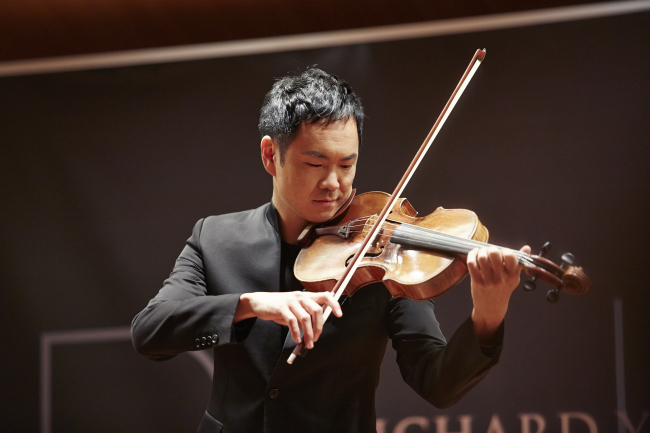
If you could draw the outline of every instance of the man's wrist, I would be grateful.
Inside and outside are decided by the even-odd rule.
[[[233,320],[233,323],[237,323],[243,320],[250,318],[255,317],[252,309],[250,303],[250,293],[245,293],[240,296],[235,313]]]
[[[483,346],[492,346],[498,341],[497,331],[503,322],[503,318],[485,318],[480,316],[475,309],[472,313],[472,320],[476,337],[479,343]]]

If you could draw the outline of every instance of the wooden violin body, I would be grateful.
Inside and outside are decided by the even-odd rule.
[[[442,294],[457,284],[467,275],[466,254],[477,246],[487,246],[488,231],[481,223],[475,213],[468,210],[439,208],[429,215],[420,218],[408,200],[401,198],[396,201],[385,222],[358,266],[345,290],[346,295],[353,295],[360,287],[377,282],[383,282],[394,297],[404,296],[417,300],[431,299]],[[308,291],[331,291],[366,237],[378,214],[390,198],[389,194],[381,192],[369,192],[355,197],[346,210],[330,227],[311,227],[309,240],[296,259],[294,273]],[[584,293],[589,289],[590,281],[579,267],[571,266],[565,269],[542,257],[516,252],[519,261],[533,274],[561,289],[574,293]]]
[[[391,238],[398,226],[393,221],[408,224],[483,242],[487,241],[488,231],[480,222],[474,212],[466,210],[448,210],[439,208],[428,216],[418,218],[417,213],[407,199],[401,198],[394,206],[385,225],[362,261],[346,289],[346,294],[351,295],[364,285],[383,281],[393,296],[405,296],[419,300],[430,299],[443,293],[460,282],[468,272],[464,258],[445,255],[429,249],[391,242]],[[344,217],[333,230],[322,230],[299,255],[294,266],[295,275],[308,291],[322,291],[331,290],[365,237],[373,222],[373,218],[364,218],[379,213],[391,195],[381,192],[370,192],[355,197]],[[346,227],[347,235],[337,233],[339,227]]]

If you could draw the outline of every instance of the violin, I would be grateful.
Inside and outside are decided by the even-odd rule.
[[[486,55],[486,49],[477,50],[447,103],[391,195],[384,193],[366,193],[349,199],[327,225],[309,225],[300,236],[299,242],[303,247],[294,266],[294,273],[308,290],[319,291],[330,290],[337,301],[343,293],[351,295],[360,288],[370,283],[382,281],[393,296],[403,296],[420,300],[430,299],[443,293],[460,282],[467,273],[466,255],[476,247],[487,246],[488,232],[472,211],[438,209],[426,217],[418,218],[415,210],[401,194]],[[557,302],[560,290],[577,294],[586,293],[590,287],[590,281],[580,267],[573,266],[574,257],[568,253],[564,255],[562,265],[557,265],[542,256],[549,248],[548,242],[537,256],[515,251],[518,262],[534,277],[523,286],[528,290],[534,289],[537,277],[554,285],[546,299]],[[298,355],[305,357],[307,350],[301,342],[288,358],[287,363],[292,364]],[[329,306],[324,308],[323,319],[327,320],[332,311]]]
[[[439,208],[429,215],[421,217],[407,199],[401,197],[391,209],[387,218],[374,239],[370,240],[370,246],[343,293],[351,297],[359,288],[372,283],[383,282],[393,297],[406,297],[416,300],[429,300],[444,293],[459,283],[467,274],[466,256],[474,248],[488,246],[488,230],[479,220],[476,214],[469,210]],[[314,226],[301,235],[300,242],[303,247],[296,260],[294,267],[295,276],[308,291],[331,291],[360,247],[390,196],[383,192],[370,192],[356,196],[333,224]],[[562,264],[558,265],[539,255],[528,254],[520,251],[514,251],[517,260],[534,278],[523,286],[532,291],[538,278],[553,285],[546,298],[551,302],[557,302],[560,291],[575,294],[584,294],[589,290],[591,282],[580,266],[573,266],[574,258],[569,252],[563,256]],[[543,255],[550,249],[548,243],[543,249]]]

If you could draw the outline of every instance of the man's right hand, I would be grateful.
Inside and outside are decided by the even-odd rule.
[[[251,317],[257,317],[263,320],[271,320],[288,327],[293,339],[298,345],[301,341],[300,328],[303,332],[305,348],[312,349],[323,331],[323,306],[327,305],[331,307],[334,314],[338,317],[342,316],[341,307],[330,292],[258,292],[242,294],[235,313],[233,324]]]

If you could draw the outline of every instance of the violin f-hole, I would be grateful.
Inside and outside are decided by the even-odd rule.
[[[383,253],[384,247],[383,245],[375,247],[374,247],[365,254],[364,257],[377,257]],[[348,267],[354,256],[355,255],[351,255],[346,259],[345,263],[345,267]]]

